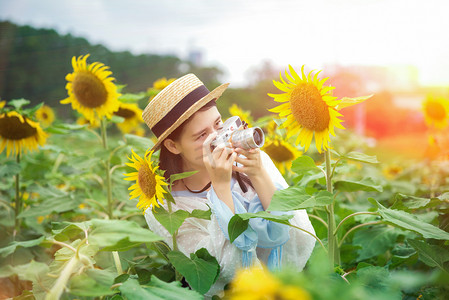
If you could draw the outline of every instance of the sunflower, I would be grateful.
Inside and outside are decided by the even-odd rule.
[[[131,103],[125,103],[119,102],[119,110],[113,114],[124,118],[123,122],[117,124],[118,128],[124,133],[129,133],[141,123],[143,123],[142,115],[142,111],[137,104]]]
[[[51,125],[55,119],[55,115],[53,109],[50,107],[46,105],[43,105],[37,110],[35,115],[37,120],[44,126],[42,127],[47,127]]]
[[[168,80],[164,77],[157,80],[153,83],[153,86],[147,89],[147,92],[150,97],[149,96],[149,101],[151,101],[157,94],[158,93],[170,84],[175,81],[175,78],[168,79]]]
[[[266,137],[265,143],[262,150],[268,154],[282,174],[285,174],[287,170],[291,170],[292,161],[302,155],[303,153],[289,143],[283,140],[279,137],[269,138],[271,137]]]
[[[310,300],[311,298],[308,292],[298,287],[284,284],[269,272],[262,268],[254,266],[249,269],[242,269],[238,270],[231,284],[231,289],[227,293],[226,298],[231,300],[274,299],[297,300]]]
[[[84,116],[80,116],[76,121],[76,122],[78,125],[82,125],[89,124],[88,128],[89,127],[91,129],[99,128],[100,127],[100,123],[99,119],[94,119],[90,121],[85,118]]]
[[[7,157],[11,155],[18,155],[24,152],[24,153],[38,149],[38,145],[43,146],[48,136],[41,128],[38,122],[35,122],[15,111],[12,111],[0,114],[0,153],[2,153],[6,146]]]
[[[129,177],[123,179],[129,181],[136,181],[136,183],[129,188],[130,192],[131,200],[139,196],[139,201],[137,205],[138,208],[145,212],[145,210],[151,206],[155,207],[159,207],[159,200],[163,205],[163,199],[165,191],[163,185],[169,185],[165,182],[163,177],[156,174],[156,170],[160,166],[152,167],[151,157],[153,152],[148,149],[143,159],[132,150],[132,156],[127,158],[133,162],[125,164],[133,168],[138,171],[130,173],[124,175]]]
[[[6,105],[6,101],[0,101],[0,109],[1,109]]]
[[[86,61],[90,54],[72,58],[73,73],[69,73],[66,77],[67,83],[66,87],[69,97],[61,101],[62,104],[66,104],[71,103],[73,108],[85,116],[85,118],[92,122],[96,118],[100,119],[104,116],[111,118],[114,112],[119,109],[119,103],[117,99],[120,95],[117,91],[116,85],[112,82],[115,78],[109,77],[112,74],[104,64],[97,62],[88,65]]]
[[[280,74],[281,83],[273,80],[274,85],[279,89],[285,93],[281,94],[267,94],[275,99],[274,101],[284,103],[280,105],[268,110],[272,112],[279,113],[280,118],[288,117],[285,122],[280,125],[279,129],[286,128],[288,132],[287,139],[298,133],[295,143],[300,143],[307,151],[315,134],[316,149],[321,153],[321,150],[327,150],[330,139],[329,133],[335,136],[334,127],[344,129],[338,117],[343,116],[337,111],[343,108],[362,102],[373,95],[355,98],[349,98],[345,97],[339,100],[331,95],[334,87],[323,85],[328,78],[318,80],[318,75],[321,71],[312,76],[312,71],[306,76],[304,72],[304,64],[301,69],[302,76],[300,77],[290,65],[289,68],[291,75],[286,72],[287,83]]]
[[[445,99],[441,98],[435,98],[429,95],[423,103],[422,107],[424,114],[426,123],[430,126],[433,126],[440,129],[444,129],[448,125],[449,115],[449,101]]]
[[[234,103],[229,109],[229,114],[230,112],[231,116],[239,116],[241,120],[248,124],[248,125],[250,128],[253,121],[249,111],[242,110],[238,105]]]

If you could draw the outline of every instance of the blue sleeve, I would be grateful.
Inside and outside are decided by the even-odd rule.
[[[219,225],[224,234],[225,238],[229,240],[228,225],[230,220],[234,215],[228,206],[224,202],[219,199],[214,190],[213,185],[211,189],[207,194],[207,196],[211,204],[211,209],[215,215],[217,219]],[[234,240],[233,244],[239,249],[248,251],[255,248],[257,246],[258,238],[257,234],[252,228],[252,226],[248,226],[248,228],[238,237]],[[236,192],[232,191],[232,196],[234,207],[235,214],[243,213],[247,212],[242,200],[243,197]]]
[[[249,223],[253,230],[257,233],[258,237],[258,247],[266,248],[270,248],[281,245],[288,241],[289,237],[289,226],[260,218],[251,218]],[[262,205],[258,196],[256,195],[250,202],[247,212],[254,213],[264,210]],[[285,212],[271,211],[270,213],[274,215],[282,215],[287,213]],[[276,190],[285,189],[281,184],[275,183]]]

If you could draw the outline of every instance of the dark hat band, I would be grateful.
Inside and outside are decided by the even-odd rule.
[[[203,84],[192,91],[188,94],[180,101],[168,112],[166,114],[162,119],[151,128],[151,131],[158,137],[174,124],[185,111],[198,101],[210,93],[210,92]]]

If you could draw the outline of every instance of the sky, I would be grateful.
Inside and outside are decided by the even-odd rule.
[[[42,28],[52,28],[63,34],[69,33],[86,38],[93,44],[100,43],[115,51],[128,50],[135,54],[147,53],[156,54],[174,54],[185,60],[190,50],[202,50],[204,65],[216,65],[226,72],[222,80],[240,87],[249,82],[250,71],[266,60],[283,70],[290,64],[296,68],[304,64],[311,69],[318,69],[330,64],[345,66],[364,65],[415,65],[419,72],[419,82],[423,85],[449,85],[449,19],[447,15],[449,4],[447,0],[406,1],[400,0],[247,0],[157,0],[71,0],[0,0],[0,19]]]

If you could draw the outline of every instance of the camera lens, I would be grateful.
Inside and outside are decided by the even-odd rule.
[[[261,147],[264,143],[264,137],[263,132],[260,128],[256,127],[253,132],[253,137],[254,141],[257,146],[257,147]]]

